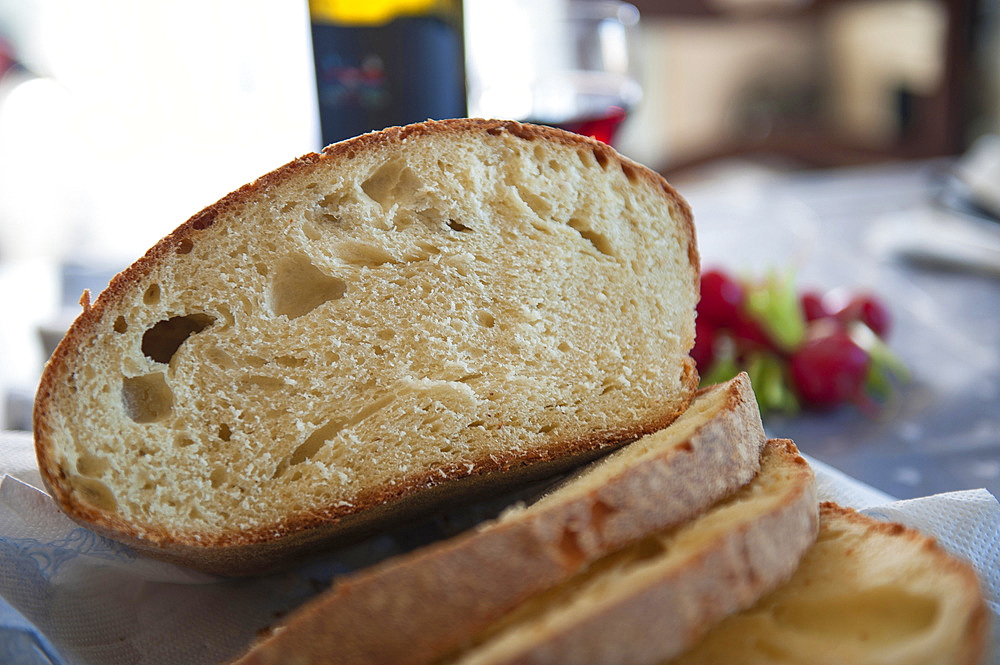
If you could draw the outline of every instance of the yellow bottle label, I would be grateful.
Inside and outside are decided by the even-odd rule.
[[[399,15],[409,15],[423,13],[433,9],[439,4],[439,0],[309,0],[309,7],[311,19],[318,22],[330,22],[345,25],[375,25],[387,22]]]

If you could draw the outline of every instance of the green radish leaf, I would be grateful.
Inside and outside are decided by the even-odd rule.
[[[793,276],[790,272],[783,275],[772,269],[763,281],[747,284],[745,308],[749,315],[762,325],[779,349],[786,351],[791,351],[799,347],[805,338],[806,322],[801,307]]]
[[[785,368],[785,364],[780,357],[771,353],[757,353],[748,358],[747,371],[757,397],[759,407],[762,413],[771,412],[782,412],[793,414],[797,412],[799,407],[798,400],[788,384]]]

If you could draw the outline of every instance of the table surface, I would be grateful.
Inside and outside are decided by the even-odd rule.
[[[852,408],[792,417],[764,416],[768,436],[792,438],[803,451],[866,483],[900,499],[982,487],[1000,496],[1000,274],[915,262],[887,249],[885,238],[940,227],[943,234],[966,228],[967,221],[944,212],[934,203],[946,162],[925,162],[829,172],[787,175],[744,173],[698,182],[683,190],[694,210],[703,264],[758,275],[773,267],[794,269],[798,288],[870,290],[886,301],[895,319],[888,343],[908,367],[912,375],[878,417],[868,417]],[[991,243],[1000,237],[1000,223],[979,222],[971,226]]]
[[[868,417],[851,408],[792,417],[765,416],[768,435],[793,439],[805,453],[899,499],[983,487],[1000,496],[1000,274],[937,268],[905,261],[886,251],[879,241],[887,229],[905,229],[927,218],[944,162],[922,162],[840,171],[796,173],[724,168],[710,177],[677,184],[694,209],[703,268],[718,267],[759,275],[772,268],[794,269],[799,288],[870,289],[887,302],[895,319],[889,345],[908,366],[912,377],[878,418]],[[49,271],[41,280],[26,279],[27,273],[40,270],[38,262],[1,272],[10,283],[3,289],[25,308],[51,297],[53,290],[74,301],[84,287],[99,292],[107,275],[98,269],[87,281],[86,272],[74,271],[75,283],[66,288]],[[19,396],[22,412],[30,403],[33,367],[25,371],[25,354],[7,342],[15,336],[22,346],[36,344],[38,316],[23,315],[0,322],[6,348],[0,349],[0,369],[18,366],[16,386],[6,386],[8,399]],[[10,383],[12,373],[0,371],[0,383]],[[986,232],[1000,234],[1000,223]],[[14,319],[22,325],[14,336]],[[44,286],[47,296],[33,293]],[[6,428],[18,425],[8,417]]]

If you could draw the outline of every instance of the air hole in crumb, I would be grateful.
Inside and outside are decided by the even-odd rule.
[[[395,335],[395,331],[388,329],[382,329],[375,334],[379,339],[387,341],[393,339]]]
[[[334,437],[344,426],[343,422],[337,421],[323,426],[316,430],[286,458],[280,462],[272,477],[276,478],[284,474],[289,467],[298,465],[314,457],[328,440]]]
[[[402,158],[391,160],[382,165],[362,183],[361,188],[372,200],[378,203],[386,210],[399,200],[401,193],[410,196],[420,190],[423,184],[419,178]]]
[[[179,348],[191,335],[201,332],[215,321],[214,317],[200,313],[174,317],[159,322],[144,333],[141,345],[142,351],[145,356],[156,362],[168,363]]]
[[[228,481],[230,476],[228,470],[222,467],[214,469],[210,475],[209,479],[213,488],[217,488]]]
[[[485,310],[480,310],[476,312],[475,317],[476,322],[480,325],[487,328],[492,328],[495,324],[495,318],[491,313]]]
[[[306,363],[305,359],[294,356],[285,355],[287,356],[279,356],[275,358],[275,362],[279,365],[290,369],[303,367]]]
[[[263,358],[253,355],[249,354],[242,357],[243,361],[247,364],[256,369],[258,369],[266,365],[267,361]]]
[[[484,427],[485,423],[484,421],[480,420],[470,422],[467,426],[467,428]]]
[[[344,241],[334,248],[334,255],[343,262],[349,265],[368,268],[375,268],[387,264],[396,262],[395,256],[387,250],[368,243]]]
[[[79,457],[76,463],[76,469],[79,474],[83,476],[93,478],[102,476],[109,467],[109,462],[106,458],[86,453]]]
[[[160,296],[161,290],[159,284],[151,284],[146,290],[143,295],[143,302],[147,305],[156,305],[160,300]]]
[[[125,333],[127,330],[127,322],[123,315],[119,315],[116,319],[113,326],[115,332],[120,333]]]
[[[111,511],[115,510],[117,503],[114,495],[108,486],[102,482],[94,479],[75,476],[70,478],[70,482],[74,490],[80,497],[82,501],[105,511]]]
[[[232,434],[232,432],[228,424],[224,423],[220,425],[218,432],[218,436],[221,440],[226,441],[230,441]]]
[[[187,447],[195,444],[194,439],[186,436],[177,436],[174,441],[175,446],[183,448],[183,447]]]
[[[306,256],[292,256],[284,260],[277,268],[271,287],[270,302],[272,310],[276,315],[283,315],[293,319],[306,314],[327,302],[342,298],[348,289],[345,280],[330,276],[320,270]]]
[[[607,150],[601,146],[593,146],[593,152],[594,156],[597,162],[602,168],[606,168],[610,160]]]
[[[168,415],[172,408],[173,396],[162,372],[123,379],[122,394],[122,403],[127,415],[134,421],[140,424],[154,422],[160,420]]]
[[[606,236],[593,230],[590,226],[583,221],[577,218],[572,218],[568,221],[568,225],[579,233],[583,239],[587,240],[600,253],[608,256],[615,257],[612,244]]]
[[[191,252],[193,248],[193,241],[187,238],[180,240],[175,250],[177,254],[185,255]]]
[[[625,162],[621,162],[621,167],[624,174],[630,183],[635,184],[639,177],[639,173],[637,168],[631,164]]]
[[[447,223],[448,227],[457,232],[461,232],[472,231],[471,227],[464,225],[457,221],[449,219]]]
[[[541,427],[537,430],[541,434],[546,434],[550,432],[555,428],[555,424],[549,424]]]
[[[562,341],[557,347],[558,350],[562,352],[567,352],[572,348],[570,344],[568,342]]]

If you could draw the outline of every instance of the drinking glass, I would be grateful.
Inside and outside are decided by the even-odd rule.
[[[466,43],[469,74],[469,109],[472,116],[511,119],[559,127],[613,144],[618,128],[642,97],[636,52],[639,14],[635,6],[615,0],[539,0],[505,3],[483,0],[466,4]]]

